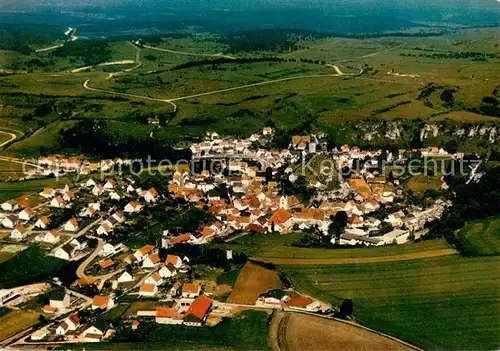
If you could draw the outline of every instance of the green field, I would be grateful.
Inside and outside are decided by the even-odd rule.
[[[14,310],[0,317],[0,340],[4,340],[29,327],[35,324],[39,321],[39,314],[32,312],[18,310]]]
[[[464,245],[467,252],[475,256],[487,256],[500,254],[500,218],[493,218],[495,219],[484,220],[467,223],[457,234],[458,237]]]
[[[32,193],[38,193],[42,191],[44,187],[55,187],[66,184],[71,184],[71,181],[65,177],[59,178],[51,178],[32,180],[18,182],[4,183],[0,183],[0,201],[4,201],[24,195]]]
[[[442,239],[431,240],[415,243],[383,247],[350,248],[334,249],[312,248],[293,247],[292,243],[299,241],[304,235],[304,233],[292,233],[287,235],[271,234],[250,234],[237,239],[229,243],[221,244],[216,244],[217,246],[230,249],[236,252],[243,252],[249,256],[253,256],[273,258],[292,258],[301,259],[305,258],[316,259],[366,257],[388,256],[423,252],[437,250],[441,250],[450,248],[446,241]]]
[[[499,348],[500,318],[498,312],[500,300],[498,268],[500,264],[500,259],[496,257],[486,258],[463,258],[456,256],[433,259],[427,259],[386,263],[333,266],[282,266],[278,267],[290,277],[296,289],[318,298],[338,305],[345,298],[352,298],[354,305],[354,315],[359,323],[392,335],[430,350],[439,349],[457,349],[482,350]]]
[[[30,137],[19,141],[10,146],[8,153],[12,155],[19,156],[36,157],[40,156],[41,148],[51,149],[49,148],[59,146],[59,134],[61,129],[67,129],[76,124],[76,121],[55,121],[57,122],[51,123],[35,134]]]

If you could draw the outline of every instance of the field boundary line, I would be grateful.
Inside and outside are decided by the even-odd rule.
[[[458,252],[454,249],[443,249],[439,250],[433,250],[413,253],[390,256],[357,257],[339,258],[326,258],[322,259],[306,258],[284,258],[262,257],[250,257],[251,260],[280,265],[332,265],[355,264],[361,264],[378,263],[410,260],[430,258],[440,257],[458,254]]]

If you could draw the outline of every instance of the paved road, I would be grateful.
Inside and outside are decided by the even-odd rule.
[[[86,268],[99,254],[102,250],[104,245],[104,241],[100,238],[98,238],[98,244],[96,248],[93,253],[86,258],[84,262],[83,261],[79,267],[78,267],[76,271],[76,275],[81,279],[87,279],[88,277],[84,272]]]
[[[79,237],[84,235],[93,227],[98,224],[102,221],[102,218],[99,218],[82,229],[76,234],[71,236],[68,240],[58,246],[52,250],[53,253],[60,248],[69,243],[74,239],[79,238]]]
[[[33,167],[40,169],[44,168],[42,167],[37,164],[24,160],[16,158],[8,157],[4,156],[0,156],[0,160],[4,161],[8,161],[14,163],[16,163]]]
[[[4,146],[17,138],[16,134],[8,132],[2,131],[0,131],[0,134],[4,134],[10,136],[10,139],[0,144],[0,148],[2,148]]]
[[[168,103],[173,106],[173,111],[174,113],[177,109],[177,105],[171,101],[170,100],[154,98],[132,94],[122,93],[109,90],[99,89],[90,87],[89,84],[90,80],[88,79],[83,83],[83,87],[88,90],[102,93],[128,97],[153,101],[157,101],[161,102]]]
[[[63,44],[58,44],[60,45],[56,45],[40,49],[36,50],[36,52],[44,52],[53,50],[59,48],[63,46]]]

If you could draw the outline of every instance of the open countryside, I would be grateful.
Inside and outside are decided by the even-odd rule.
[[[84,0],[73,2],[26,0],[0,3],[0,349],[25,350],[298,350],[500,350],[500,278],[498,274],[500,242],[500,2],[422,0],[418,2],[381,0],[340,1],[202,0],[157,2]]]

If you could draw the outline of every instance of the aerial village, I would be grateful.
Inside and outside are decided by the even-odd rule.
[[[427,223],[439,219],[451,202],[437,196],[427,198],[423,201],[408,201],[407,180],[380,171],[380,161],[405,165],[414,154],[461,159],[462,153],[451,154],[436,147],[392,153],[381,150],[362,150],[358,147],[346,145],[328,151],[324,135],[293,136],[288,148],[274,150],[271,146],[275,129],[268,127],[244,140],[209,133],[202,142],[191,145],[193,167],[171,167],[167,177],[159,177],[155,186],[149,186],[130,174],[117,172],[115,167],[126,168],[132,161],[122,159],[91,161],[82,158],[42,157],[38,159],[32,175],[75,176],[76,181],[42,189],[30,196],[12,199],[1,204],[0,222],[3,241],[21,250],[33,245],[39,245],[48,255],[77,265],[73,282],[66,284],[56,278],[50,281],[0,290],[0,305],[15,308],[31,301],[43,301],[40,310],[46,320],[38,329],[29,331],[18,343],[49,342],[59,343],[98,342],[112,339],[118,327],[99,318],[119,307],[121,300],[155,302],[139,306],[127,316],[125,327],[133,331],[145,323],[171,324],[198,327],[210,327],[223,317],[228,317],[236,306],[217,298],[213,287],[196,281],[194,272],[201,257],[184,249],[176,255],[176,248],[209,246],[213,242],[253,233],[280,235],[302,231],[326,237],[331,246],[372,246],[404,244],[425,235]],[[274,308],[289,308],[321,313],[332,307],[306,296],[286,292],[278,298],[263,294],[254,304]],[[175,219],[193,211],[203,213],[200,220],[177,224],[157,232],[150,232],[148,223],[161,221],[168,211]],[[214,260],[230,266],[237,255],[228,249]],[[340,212],[346,218],[341,230],[331,231],[332,223]],[[318,169],[319,160],[328,161],[333,171],[325,173]],[[446,191],[447,185],[441,176],[435,192]],[[345,174],[338,174],[345,168],[352,170]],[[220,171],[213,173],[214,162]],[[103,179],[100,175],[103,171],[108,175]]]

